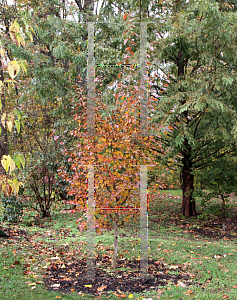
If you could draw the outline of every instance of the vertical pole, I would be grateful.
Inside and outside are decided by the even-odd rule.
[[[147,203],[147,166],[140,166],[140,270],[141,278],[145,278],[147,277],[148,269],[148,224]]]
[[[88,204],[87,211],[87,275],[88,279],[93,279],[95,276],[95,228],[94,209],[95,205],[94,200],[94,166],[90,165],[88,167],[88,199],[87,206]]]
[[[147,23],[141,21],[140,26],[140,133],[143,137],[144,136],[148,135],[148,127],[147,108],[147,101],[148,103],[147,94]]]
[[[88,22],[88,52],[87,87],[87,136],[94,136],[95,132],[95,90],[94,77],[95,73],[94,44],[94,22]],[[95,205],[94,200],[94,166],[90,165],[88,168],[88,200],[87,223],[87,232],[88,236],[87,243],[87,275],[88,279],[93,279],[95,276],[95,230],[94,209]]]
[[[87,135],[92,136],[94,136],[95,130],[95,85],[94,80],[95,72],[95,68],[94,47],[94,23],[89,21],[88,26],[88,59],[87,80],[87,87],[88,91],[87,98]]]

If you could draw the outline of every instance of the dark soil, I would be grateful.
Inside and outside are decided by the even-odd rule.
[[[49,266],[45,275],[44,276],[44,281],[48,290],[55,290],[68,293],[72,291],[76,291],[79,293],[97,295],[111,291],[120,296],[125,293],[139,293],[151,289],[157,290],[159,288],[166,285],[170,282],[174,284],[177,284],[179,280],[187,286],[193,283],[191,277],[185,273],[181,266],[177,265],[172,268],[161,261],[156,261],[149,259],[148,264],[148,277],[143,280],[140,276],[140,260],[127,261],[129,260],[118,259],[116,272],[112,272],[110,268],[111,264],[111,259],[105,255],[106,256],[96,258],[95,279],[86,278],[87,274],[86,270],[87,260],[76,260],[76,262],[66,264],[64,266],[53,263]],[[122,270],[118,270],[122,267],[126,267],[126,271]]]
[[[195,237],[196,235],[210,238],[218,240],[220,239],[224,239],[233,240],[237,238],[237,234],[235,233],[228,233],[227,231],[223,231],[219,229],[220,230],[213,228],[215,229],[203,228],[194,228],[193,227],[192,232],[195,233]]]
[[[225,231],[221,229],[222,227],[222,221],[221,217],[216,217],[212,218],[211,217],[207,224],[205,221],[204,223],[200,221],[196,228],[189,225],[190,224],[181,225],[177,225],[181,228],[184,229],[184,232],[188,232],[192,234],[196,237],[200,236],[201,237],[218,240],[222,239],[229,240],[233,240],[237,238],[237,215],[232,216],[234,217],[228,218],[227,217],[225,224],[226,226]]]

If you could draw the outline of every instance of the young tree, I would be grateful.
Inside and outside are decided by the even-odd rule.
[[[87,171],[85,166],[90,165],[95,165],[95,199],[96,207],[95,211],[96,219],[96,227],[98,232],[104,228],[109,228],[114,224],[114,253],[112,263],[113,268],[116,269],[116,259],[118,247],[118,228],[123,221],[128,222],[132,218],[136,219],[137,215],[137,210],[132,210],[139,207],[139,195],[138,191],[139,179],[139,165],[150,164],[151,159],[137,144],[138,137],[134,138],[133,134],[137,132],[138,124],[131,112],[135,106],[136,95],[125,96],[121,91],[114,96],[117,100],[116,108],[109,110],[103,102],[99,104],[100,110],[98,110],[96,116],[97,131],[94,138],[87,137],[83,132],[85,132],[86,114],[74,114],[80,126],[71,133],[77,137],[78,142],[72,151],[66,151],[65,154],[70,155],[69,161],[72,163],[73,176],[69,177],[66,172],[62,172],[65,179],[70,183],[69,194],[75,196],[75,201],[72,202],[79,207],[86,207],[87,183],[86,177]],[[85,107],[85,103],[82,98],[77,104],[78,107]],[[142,139],[144,149],[148,142],[148,138]],[[86,221],[79,223],[82,230],[86,225]],[[120,207],[127,207],[128,210],[121,212]],[[101,211],[100,207],[106,207],[109,209]],[[126,217],[122,216],[126,211]],[[104,113],[104,117],[100,114]]]
[[[8,47],[8,45],[13,45],[17,48],[24,48],[28,41],[32,36],[30,32],[31,28],[25,21],[24,26],[20,26],[16,19],[16,12],[15,7],[6,5],[6,3],[0,3],[0,24],[1,28],[0,55],[0,109],[1,113],[0,140],[0,156],[1,162],[0,175],[0,180],[1,188],[5,195],[10,196],[13,191],[16,195],[18,192],[20,183],[18,182],[14,172],[16,165],[19,169],[21,164],[24,168],[25,162],[24,157],[20,154],[15,154],[12,159],[10,155],[9,156],[8,131],[11,132],[15,126],[17,132],[19,133],[21,125],[21,115],[12,102],[8,103],[6,100],[8,95],[14,87],[17,95],[18,95],[18,90],[16,86],[17,81],[15,79],[19,74],[26,73],[26,61],[18,59],[12,53]]]
[[[137,72],[130,70],[127,74],[125,70],[118,75],[118,81],[114,88],[107,90],[107,98],[110,99],[109,105],[97,90],[96,106],[95,137],[89,137],[86,133],[87,120],[86,107],[86,98],[82,88],[77,88],[78,94],[73,103],[75,110],[80,112],[74,114],[74,118],[78,123],[78,127],[72,131],[72,135],[76,137],[77,142],[72,149],[65,149],[65,154],[70,156],[69,160],[72,164],[73,176],[69,176],[63,169],[61,172],[65,179],[70,183],[69,194],[75,196],[75,200],[73,203],[85,208],[86,204],[85,198],[87,194],[86,166],[91,165],[95,166],[95,204],[96,225],[97,231],[114,226],[114,250],[112,262],[113,269],[116,269],[116,260],[118,248],[118,228],[123,221],[128,222],[132,218],[136,219],[137,208],[139,207],[139,194],[137,189],[139,185],[139,165],[148,165],[154,162],[155,153],[150,154],[148,150],[152,138],[139,135],[139,105],[138,96],[140,91],[136,80],[132,81],[132,72]],[[131,34],[129,44],[131,45],[127,45],[125,58],[131,63],[131,59],[134,54],[132,50],[134,41]],[[85,226],[87,222],[80,222],[81,231]],[[121,212],[119,207],[127,207],[125,211]],[[126,211],[126,217],[122,215]],[[102,207],[107,209],[101,211]]]

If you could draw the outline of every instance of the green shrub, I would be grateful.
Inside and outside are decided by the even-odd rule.
[[[195,189],[193,196],[196,198],[201,200],[201,207],[203,211],[211,213],[218,216],[222,216],[222,229],[225,230],[225,222],[226,218],[230,216],[229,211],[231,207],[228,202],[229,202],[229,195],[233,193],[233,194],[237,195],[237,172],[236,174],[237,166],[237,157],[226,157],[213,161],[211,166],[199,172],[199,175],[202,181],[208,186],[210,190]]]
[[[16,222],[20,219],[18,218],[23,215],[23,207],[24,207],[23,203],[16,198],[17,197],[13,195],[9,196],[2,195],[1,199],[3,208],[4,208],[3,212],[2,221],[15,222]]]

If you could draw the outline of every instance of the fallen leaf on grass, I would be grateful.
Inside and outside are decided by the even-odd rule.
[[[125,294],[111,293],[118,297],[122,298],[126,298],[126,294]]]
[[[101,292],[99,291],[102,291],[107,288],[107,285],[99,287],[98,286],[97,291]]]
[[[193,291],[191,290],[187,290],[186,295],[189,295],[193,293]]]

